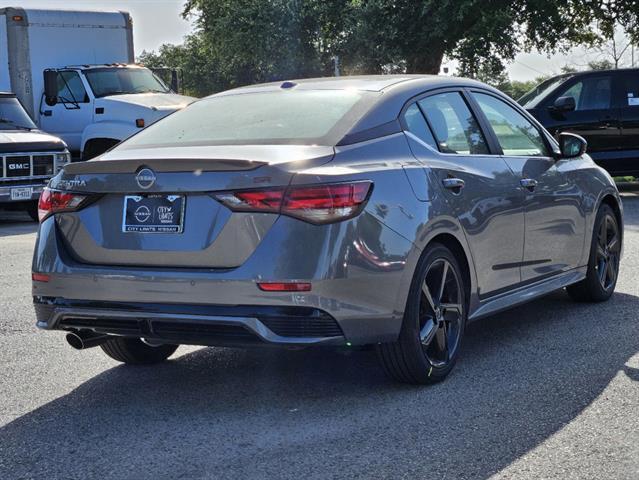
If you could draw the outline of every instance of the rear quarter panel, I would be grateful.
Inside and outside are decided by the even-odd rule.
[[[358,180],[370,180],[375,183],[364,213],[379,224],[377,228],[366,231],[360,240],[364,245],[373,246],[381,258],[391,259],[395,267],[376,287],[381,296],[393,292],[395,308],[399,315],[403,314],[414,273],[424,248],[439,234],[453,235],[463,248],[470,267],[471,291],[475,291],[476,281],[471,259],[462,230],[456,218],[448,214],[446,202],[438,190],[430,187],[427,171],[413,156],[403,133],[392,135],[348,146],[337,147],[334,161],[322,167],[299,170],[292,180],[292,184],[323,183]]]

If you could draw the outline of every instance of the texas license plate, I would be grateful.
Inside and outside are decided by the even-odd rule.
[[[12,188],[10,192],[11,201],[30,200],[33,193],[33,187],[18,187],[16,188]]]
[[[132,196],[125,196],[124,202],[123,223],[122,232],[156,233],[183,233],[183,226],[185,203],[185,197],[182,195],[130,195]]]

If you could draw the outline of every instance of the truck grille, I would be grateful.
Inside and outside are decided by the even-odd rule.
[[[54,175],[55,171],[55,154],[45,154],[35,153],[31,154],[8,155],[4,157],[0,157],[1,161],[0,166],[0,180],[7,179],[12,179],[36,177],[50,177]]]

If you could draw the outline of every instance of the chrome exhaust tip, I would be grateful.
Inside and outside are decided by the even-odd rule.
[[[111,337],[108,335],[103,335],[92,333],[70,332],[65,337],[68,344],[73,348],[77,350],[81,350],[89,348],[97,347],[107,341]]]

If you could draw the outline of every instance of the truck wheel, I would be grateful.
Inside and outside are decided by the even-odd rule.
[[[31,202],[27,205],[26,210],[31,219],[36,222],[39,222],[38,209],[38,203],[36,200],[35,202]]]
[[[123,363],[136,365],[145,364],[153,364],[162,362],[172,355],[178,347],[178,345],[167,345],[151,346],[146,344],[137,338],[117,337],[106,342],[99,346],[110,357],[115,360]]]

